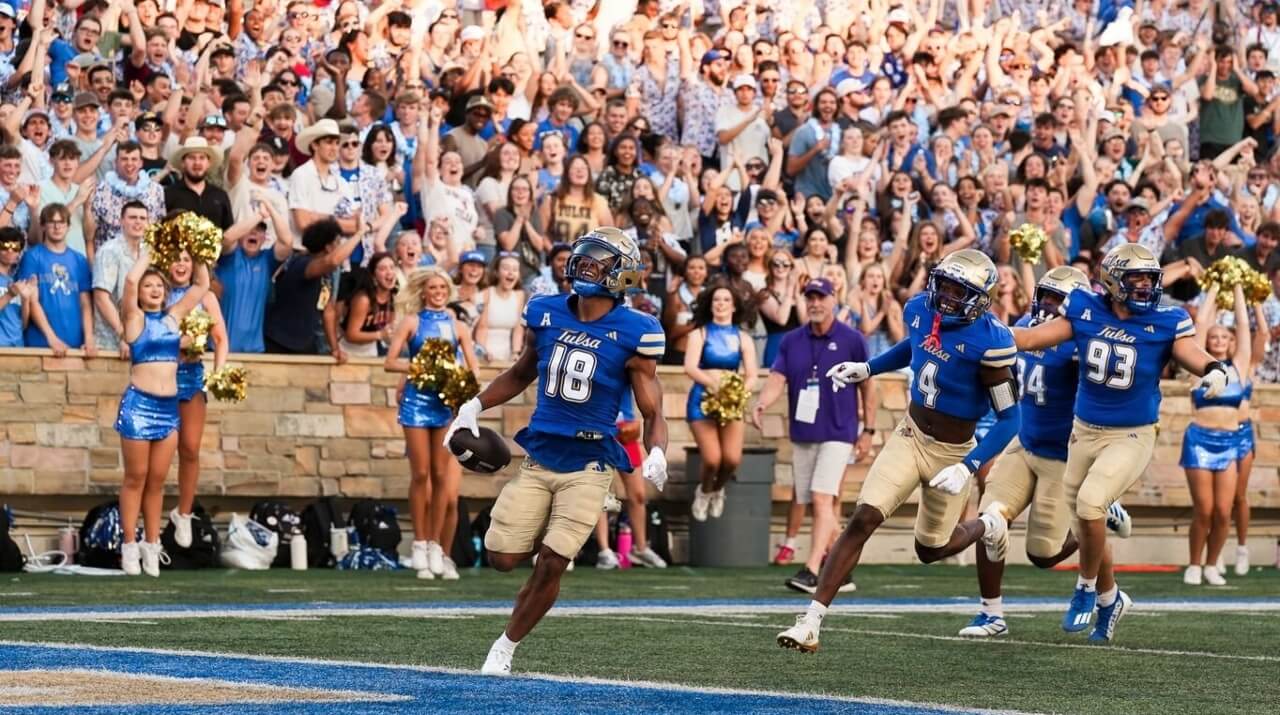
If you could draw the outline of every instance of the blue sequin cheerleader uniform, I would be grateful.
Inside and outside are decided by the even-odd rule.
[[[705,337],[700,358],[699,367],[705,370],[717,370],[738,371],[742,364],[741,337],[739,329],[733,325],[722,325],[711,323],[704,327]],[[703,411],[701,404],[707,390],[705,386],[699,383],[695,383],[688,397],[686,407],[686,417],[689,422],[710,419]]]
[[[178,391],[177,395],[179,402],[187,402],[199,395],[204,397],[205,373],[205,368],[202,360],[188,361],[179,360],[177,376]],[[191,286],[173,287],[169,292],[167,307],[171,306],[183,298]],[[212,335],[210,335],[207,342],[208,348],[212,348],[214,344]]]
[[[1207,428],[1191,423],[1185,432],[1180,464],[1183,468],[1219,471],[1230,466],[1238,459],[1248,454],[1253,448],[1252,422],[1245,421],[1235,430],[1219,430]],[[1225,407],[1236,408],[1252,394],[1252,383],[1244,384],[1237,380],[1230,380],[1220,394],[1213,398],[1206,397],[1203,388],[1194,389],[1191,394],[1192,404],[1195,409],[1206,407]]]
[[[453,418],[452,410],[442,402],[437,394],[419,390],[411,381],[407,381],[399,406],[398,421],[401,426],[409,428],[441,428],[447,426]],[[446,339],[456,347],[458,343],[451,314],[447,311],[424,309],[418,315],[418,326],[409,342],[410,355],[416,355],[426,340],[433,338]]]
[[[179,424],[178,395],[159,396],[141,390],[130,383],[122,397],[115,426],[116,431],[125,439],[145,441],[157,441],[165,439],[177,429]],[[180,334],[164,311],[146,312],[143,330],[137,338],[130,343],[131,365],[158,362],[178,362],[180,347]]]

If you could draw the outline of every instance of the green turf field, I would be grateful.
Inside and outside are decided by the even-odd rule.
[[[697,570],[677,567],[663,571],[600,572],[581,568],[567,577],[560,599],[565,603],[604,605],[600,612],[553,614],[519,647],[516,671],[803,693],[820,693],[1033,712],[1116,713],[1275,713],[1280,699],[1280,572],[1262,568],[1222,589],[1184,587],[1178,573],[1121,575],[1121,584],[1137,602],[1135,611],[1121,623],[1114,646],[1093,647],[1059,629],[1061,609],[1043,597],[1067,602],[1074,575],[1014,567],[1008,570],[1006,598],[1041,602],[1041,610],[1010,608],[1010,635],[990,643],[954,638],[971,614],[965,602],[958,612],[842,611],[828,616],[819,653],[807,656],[777,648],[773,635],[789,624],[808,599],[780,587],[791,568]],[[159,580],[20,575],[0,580],[0,641],[36,641],[289,656],[476,669],[506,620],[491,609],[468,614],[466,605],[507,606],[528,570],[507,574],[468,571],[461,582],[419,581],[411,573],[275,572],[168,572]],[[950,566],[869,566],[857,571],[858,592],[839,599],[837,605],[910,603],[942,597],[973,598],[973,569]],[[151,617],[141,610],[156,604],[292,604],[314,612],[277,617],[261,610],[197,618]],[[461,608],[445,613],[335,615],[321,610],[339,604],[446,605]],[[58,612],[57,607],[127,607],[115,615],[95,612],[35,622],[24,619]],[[715,605],[695,606],[679,612],[657,611],[655,605],[682,606],[697,598],[744,606],[729,612]],[[1234,602],[1229,612],[1214,610],[1213,600]],[[1169,604],[1187,598],[1186,611]]]

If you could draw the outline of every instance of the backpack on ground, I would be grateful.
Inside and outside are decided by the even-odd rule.
[[[651,549],[668,564],[672,563],[668,525],[664,515],[655,505],[648,505],[647,510],[646,538]]]
[[[271,565],[277,568],[289,568],[291,564],[291,556],[290,545],[294,534],[303,532],[301,518],[287,505],[281,502],[269,500],[263,500],[254,504],[249,515],[249,519],[278,534],[278,548],[276,557]]]
[[[219,563],[220,536],[209,515],[197,501],[193,506],[191,517],[192,542],[190,546],[186,548],[179,546],[174,539],[175,525],[170,520],[161,535],[161,543],[170,560],[167,568],[175,570],[187,570],[218,567]]]
[[[473,567],[476,563],[478,555],[473,539],[473,531],[464,499],[459,496],[457,506],[457,525],[451,550],[450,557],[459,569]]]
[[[123,534],[118,501],[114,500],[94,507],[87,513],[80,529],[80,547],[76,555],[77,561],[80,565],[98,568],[121,569],[121,545],[123,541]],[[140,518],[136,528],[136,541],[140,543],[143,539],[143,529]]]
[[[404,568],[400,562],[398,555],[385,553],[382,549],[361,543],[361,538],[357,529],[353,526],[347,527],[349,550],[341,559],[337,560],[336,568],[340,570],[398,570]]]
[[[390,559],[398,560],[398,548],[402,537],[395,508],[389,505],[378,503],[371,499],[363,499],[352,505],[347,524],[354,528],[360,545],[364,547],[378,549]],[[355,541],[351,545],[354,551]]]
[[[21,550],[11,537],[9,533],[13,523],[11,511],[7,504],[0,508],[0,572],[19,572],[23,570],[26,560]]]
[[[279,536],[276,532],[238,514],[232,513],[225,545],[220,554],[220,560],[225,567],[249,570],[268,570],[277,554]]]
[[[331,537],[332,529],[343,527],[340,516],[340,512],[333,497],[322,497],[308,505],[301,514],[302,531],[306,538],[308,567],[313,568],[335,568],[336,560],[331,552]]]

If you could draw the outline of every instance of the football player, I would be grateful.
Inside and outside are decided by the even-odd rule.
[[[616,474],[634,469],[626,451],[617,440],[616,418],[628,385],[633,389],[636,405],[644,420],[644,442],[648,452],[642,463],[643,476],[661,490],[667,478],[667,427],[662,415],[662,394],[655,368],[665,349],[665,336],[657,319],[621,304],[627,291],[639,287],[641,262],[638,244],[617,228],[597,228],[575,241],[565,272],[572,283],[572,293],[531,298],[521,318],[529,337],[519,358],[476,397],[463,405],[444,440],[447,445],[454,431],[464,428],[479,437],[477,418],[483,410],[508,402],[537,379],[537,402],[529,424],[514,437],[527,455],[516,477],[506,484],[495,503],[485,541],[491,565],[504,573],[535,554],[534,572],[520,591],[504,633],[494,642],[482,669],[483,674],[509,675],[514,649],[555,603],[562,575],[593,530]]]
[[[1089,641],[1106,642],[1113,639],[1117,622],[1133,604],[1128,595],[1117,588],[1104,526],[1108,506],[1136,482],[1145,469],[1153,452],[1161,399],[1160,375],[1169,358],[1201,378],[1197,386],[1210,398],[1226,387],[1227,369],[1196,344],[1193,322],[1182,307],[1160,306],[1162,270],[1153,252],[1139,244],[1124,244],[1107,253],[1099,268],[1104,295],[1081,289],[1072,290],[1059,309],[1064,318],[1015,330],[1018,348],[1023,351],[1043,350],[1073,340],[1080,361],[1074,423],[1070,437],[1064,482],[1066,502],[1074,517],[1072,530],[1079,542],[1080,569],[1076,587],[1061,626],[1068,632],[1080,632],[1094,625]]]
[[[1077,382],[1077,363],[1074,345],[1064,344],[1041,351],[1029,351],[1016,357],[1021,396],[1021,424],[1018,434],[995,461],[987,479],[979,510],[1007,524],[1029,507],[1026,546],[1028,559],[1039,568],[1051,568],[1076,552],[1077,542],[1070,532],[1070,512],[1066,507],[1062,482],[1067,456],[1067,436],[1071,430]],[[1008,540],[1005,535],[977,553],[978,578],[982,600],[981,611],[958,635],[973,637],[1001,636],[1009,632],[1002,608],[1001,585]],[[1047,272],[1036,287],[1031,313],[1018,321],[1017,327],[1033,326],[1057,318],[1060,306],[1072,290],[1090,290],[1090,283],[1082,270],[1062,265]],[[1107,525],[1126,537],[1130,526],[1128,515],[1119,504],[1111,505]]]
[[[971,479],[980,466],[998,454],[1019,430],[1017,384],[1011,369],[1017,357],[1012,332],[988,311],[998,282],[996,267],[987,256],[976,250],[961,250],[946,257],[931,270],[926,291],[909,300],[903,310],[909,337],[868,363],[844,362],[827,372],[837,389],[880,373],[912,367],[909,411],[885,444],[865,479],[852,519],[831,550],[822,569],[814,599],[793,627],[777,635],[779,646],[810,652],[818,649],[820,624],[839,587],[856,565],[867,538],[920,486],[921,494],[914,531],[916,554],[927,564],[962,551],[980,538],[990,542],[1003,537],[1004,521],[985,514],[973,523],[958,524],[967,504]],[[977,421],[987,412],[989,403],[998,417],[984,440],[977,444],[973,437]]]

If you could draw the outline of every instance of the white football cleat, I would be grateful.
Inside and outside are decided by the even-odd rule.
[[[436,576],[442,576],[444,572],[444,554],[441,545],[434,541],[427,541],[427,555],[428,569]]]
[[[979,612],[968,625],[959,631],[958,635],[962,637],[981,638],[996,637],[1006,635],[1008,631],[1007,623],[1003,617]]]
[[[1002,562],[1006,559],[1009,543],[1008,527],[1006,519],[1000,511],[998,503],[994,503],[992,508],[980,515],[979,520],[983,522],[986,528],[984,534],[981,538],[988,559],[993,562]]]
[[[179,510],[176,506],[169,514],[170,521],[174,524],[174,540],[177,545],[183,548],[190,548],[192,541],[192,514],[184,515],[180,514]]]
[[[440,577],[444,580],[459,580],[460,576],[455,563],[450,557],[443,557],[443,569]]]
[[[712,518],[719,518],[723,515],[725,504],[725,489],[723,488],[710,494],[709,515]]]
[[[131,576],[136,576],[141,574],[140,548],[138,542],[122,542],[121,555],[121,567],[125,574]]]
[[[805,613],[798,616],[795,625],[777,635],[776,639],[779,646],[785,648],[799,651],[805,653],[815,653],[819,647],[819,626],[811,622]]]
[[[633,547],[629,554],[629,558],[634,565],[650,568],[664,569],[667,568],[667,564],[651,547],[647,547],[643,550],[638,550]]]
[[[1225,586],[1227,583],[1217,566],[1206,566],[1203,570],[1203,576],[1204,580],[1208,585],[1215,586]]]
[[[163,550],[162,546],[159,542],[153,543],[144,542],[139,545],[141,556],[141,567],[143,572],[148,575],[154,577],[160,577],[160,565],[162,563],[167,565],[170,561],[168,556]]]
[[[1203,581],[1202,574],[1202,567],[1198,565],[1189,565],[1184,572],[1183,580],[1184,584],[1197,586],[1201,585]]]
[[[1119,502],[1114,502],[1108,507],[1105,523],[1106,527],[1115,534],[1118,538],[1127,539],[1131,535],[1132,529],[1132,520],[1129,514]]]
[[[1248,546],[1237,546],[1236,553],[1236,559],[1234,567],[1234,573],[1238,576],[1243,576],[1247,575],[1250,569],[1250,556]]]
[[[701,522],[706,521],[710,505],[710,495],[703,491],[701,487],[695,487],[695,496],[691,506],[691,515],[694,520]]]
[[[412,545],[411,568],[416,571],[420,572],[427,571],[429,574],[428,546],[428,542],[424,541],[413,541]]]
[[[495,676],[509,676],[511,671],[513,652],[501,648],[495,643],[491,648],[481,669],[481,674]]]

